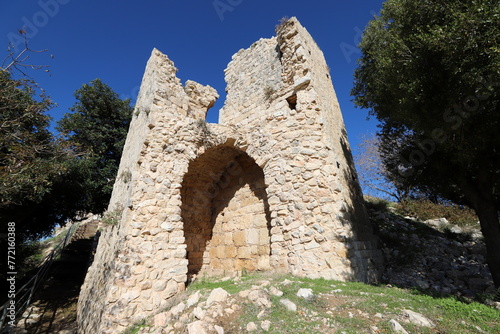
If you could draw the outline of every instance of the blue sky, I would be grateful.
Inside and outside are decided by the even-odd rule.
[[[179,70],[178,75],[183,82],[189,79],[216,88],[221,96],[215,107],[210,110],[206,119],[210,122],[216,122],[218,111],[223,105],[225,94],[224,71],[233,54],[242,48],[247,48],[260,38],[268,38],[274,35],[274,27],[282,17],[296,16],[311,34],[323,51],[331,71],[332,80],[340,103],[352,148],[355,151],[361,135],[376,131],[376,120],[367,120],[367,111],[353,107],[350,94],[353,83],[353,72],[360,53],[356,47],[366,23],[381,9],[382,1],[378,0],[325,1],[315,0],[304,1],[250,0],[144,0],[140,1],[122,0],[43,0],[37,1],[18,0],[0,2],[0,44],[3,57],[9,42],[18,43],[17,30],[24,27],[29,38],[29,44],[32,49],[49,49],[46,53],[34,55],[29,59],[34,63],[50,65],[50,75],[42,71],[32,72],[34,78],[59,106],[49,112],[56,122],[75,102],[73,94],[76,89],[96,78],[100,78],[123,98],[129,97],[135,100],[147,60],[155,47],[169,56]]]

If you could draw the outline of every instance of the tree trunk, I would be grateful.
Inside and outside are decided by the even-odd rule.
[[[477,181],[468,180],[462,183],[462,189],[464,194],[472,205],[479,219],[482,233],[485,241],[487,253],[487,261],[493,280],[496,289],[500,289],[500,232],[499,209],[495,198],[491,173],[484,172],[480,173]]]
[[[485,202],[479,203],[475,211],[479,218],[482,232],[485,241],[487,252],[487,261],[496,289],[500,288],[500,224],[498,216],[498,212],[494,201],[487,203]]]

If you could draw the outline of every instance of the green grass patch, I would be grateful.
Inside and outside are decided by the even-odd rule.
[[[187,288],[187,292],[193,292],[198,290],[203,291],[209,291],[213,290],[217,288],[222,288],[231,294],[234,294],[247,289],[256,284],[255,280],[261,278],[261,276],[253,274],[250,274],[245,276],[239,277],[238,279],[232,278],[224,280],[220,277],[211,277],[203,276],[199,278],[190,284]]]
[[[440,298],[436,299],[436,308],[441,309],[442,314],[446,316],[447,319],[464,317],[468,319],[468,321],[475,325],[481,326],[485,324],[489,324],[500,334],[500,311],[491,307],[475,302],[466,302],[460,301],[453,297],[449,298]],[[443,321],[447,322],[444,318]]]
[[[500,311],[487,305],[451,297],[444,298],[425,294],[419,291],[379,285],[372,285],[356,282],[341,282],[332,280],[301,278],[288,275],[277,275],[253,273],[237,279],[225,279],[209,277],[201,277],[190,285],[186,292],[186,296],[199,290],[205,295],[215,288],[222,288],[231,293],[233,302],[240,306],[239,310],[230,316],[224,316],[218,320],[227,333],[244,333],[248,323],[254,322],[259,329],[253,333],[273,333],[277,334],[302,333],[371,333],[370,326],[376,326],[379,333],[393,334],[389,321],[394,318],[410,333],[432,334],[439,333],[456,334],[485,332],[495,334],[500,333]],[[267,309],[261,306],[257,306],[245,298],[238,296],[239,291],[247,290],[255,286],[264,289],[275,287],[283,292],[283,296],[270,296],[272,307]],[[405,309],[420,313],[432,321],[437,326],[434,328],[426,328],[407,323],[402,315]],[[315,298],[307,299],[297,297],[297,293],[300,288],[311,288]],[[288,299],[297,306],[297,312],[290,311],[281,303],[281,299]],[[269,321],[271,325],[269,331],[265,332],[260,327],[263,321]]]
[[[147,325],[145,320],[143,320],[129,327],[120,334],[135,334],[139,333],[140,330],[147,327],[151,327],[148,325]]]

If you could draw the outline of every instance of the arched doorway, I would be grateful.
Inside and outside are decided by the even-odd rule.
[[[188,270],[189,278],[202,272],[209,275],[232,274],[242,270],[253,271],[264,271],[270,269],[269,259],[270,255],[270,216],[263,170],[245,152],[230,146],[221,145],[210,149],[191,162],[184,177],[181,190],[182,206],[182,216],[184,223],[184,233],[187,246]]]

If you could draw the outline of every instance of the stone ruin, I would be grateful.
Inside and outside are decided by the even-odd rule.
[[[247,49],[237,51],[225,71],[227,98],[220,112],[219,124],[206,124],[206,112],[219,96],[214,88],[191,81],[181,84],[172,61],[155,48],[147,64],[125,146],[108,211],[121,214],[116,225],[103,228],[94,258],[81,291],[78,307],[78,324],[81,333],[118,333],[135,322],[163,309],[168,299],[184,289],[187,283],[197,275],[234,275],[252,271],[284,272],[303,277],[372,282],[379,278],[382,261],[363,203],[340,109],[323,53],[308,32],[294,17],[276,27],[277,36],[257,41]]]

